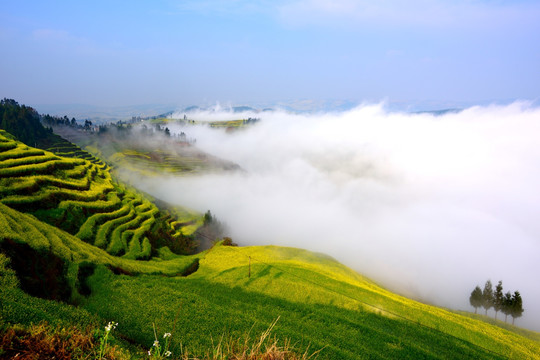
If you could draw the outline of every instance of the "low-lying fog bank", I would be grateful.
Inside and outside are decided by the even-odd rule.
[[[246,171],[241,173],[141,180],[139,186],[155,196],[202,211],[209,209],[230,227],[233,240],[243,245],[273,244],[300,247],[329,254],[351,267],[392,289],[413,297],[451,308],[472,310],[467,300],[473,288],[489,279],[495,284],[502,279],[505,292],[519,290],[523,298],[525,313],[515,324],[540,330],[540,222],[538,218],[540,211],[540,111],[523,102],[505,106],[476,107],[445,115],[389,113],[381,106],[362,106],[347,112],[306,115],[298,115],[278,111],[255,114],[197,114],[192,116],[227,119],[258,116],[262,120],[253,127],[231,133],[205,127],[179,127],[169,124],[172,133],[183,131],[197,139],[197,146],[212,154],[239,164]]]

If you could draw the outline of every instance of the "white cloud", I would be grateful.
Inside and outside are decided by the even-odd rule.
[[[370,1],[366,0],[300,0],[283,4],[278,7],[281,19],[288,24],[305,25],[363,26],[398,27],[404,26],[445,28],[450,27],[466,27],[470,26],[487,28],[524,21],[533,22],[539,14],[539,6],[535,4],[512,3],[508,4],[498,3],[497,4],[478,1],[445,1],[423,0],[404,1],[396,0]]]
[[[208,209],[231,226],[233,238],[242,244],[275,244],[301,247],[330,254],[346,264],[392,288],[450,307],[468,309],[468,297],[473,288],[489,279],[495,282],[501,279],[506,290],[521,290],[526,311],[519,322],[540,330],[540,290],[536,285],[536,276],[540,271],[540,226],[536,215],[540,213],[540,180],[538,135],[540,131],[540,110],[522,103],[506,106],[473,107],[461,112],[443,115],[389,113],[380,106],[362,106],[345,113],[297,115],[281,112],[261,113],[262,121],[253,128],[231,134],[198,126],[181,129],[196,139],[198,146],[213,154],[236,162],[247,171],[240,174],[154,179],[142,184],[146,190],[159,197],[204,211]],[[220,113],[221,118],[230,118],[232,113]]]

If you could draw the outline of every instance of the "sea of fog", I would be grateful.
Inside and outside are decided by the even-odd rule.
[[[237,163],[245,172],[143,180],[138,185],[157,197],[202,211],[209,210],[230,227],[230,235],[241,245],[273,244],[298,247],[325,253],[392,290],[423,301],[452,308],[473,311],[467,300],[473,288],[489,279],[495,284],[502,279],[505,292],[519,290],[522,294],[525,313],[515,324],[540,330],[540,130],[540,109],[523,102],[504,106],[471,107],[459,112],[441,115],[388,112],[382,105],[366,105],[341,113],[295,114],[283,111],[237,114],[222,112],[198,112],[188,116],[198,120],[217,120],[257,117],[262,121],[247,129],[231,132],[199,126],[169,125],[172,133],[183,131],[197,139],[197,146],[206,152]]]

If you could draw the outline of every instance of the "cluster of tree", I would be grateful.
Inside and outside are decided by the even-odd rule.
[[[218,220],[215,216],[211,214],[210,209],[204,214],[203,221],[203,226],[197,230],[195,234],[198,241],[200,242],[199,247],[200,250],[204,250],[209,248],[213,245],[216,240],[223,238],[228,229],[227,225]],[[227,244],[232,245],[232,240]]]
[[[163,134],[167,137],[176,138],[178,141],[183,142],[192,143],[192,144],[196,142],[196,140],[192,138],[188,138],[186,134],[183,132],[175,134],[171,134],[169,127],[164,127],[156,123],[153,127],[149,127],[144,123],[141,128],[141,134],[145,136],[151,136],[155,134],[159,134],[159,133]]]
[[[248,119],[244,119],[243,122],[243,123],[247,125],[249,124],[253,124],[260,121],[260,118],[253,118],[249,117]]]
[[[19,105],[15,100],[5,98],[0,101],[0,127],[16,137],[20,141],[31,146],[35,146],[52,134],[52,129],[47,129],[40,123],[40,116],[36,110],[31,107],[23,105]]]
[[[469,299],[470,303],[475,309],[476,314],[479,307],[484,307],[486,316],[489,309],[493,308],[495,312],[495,320],[499,311],[505,314],[505,323],[509,314],[512,316],[512,324],[514,324],[515,318],[521,317],[524,311],[520,292],[515,290],[513,294],[508,291],[505,295],[503,291],[502,281],[499,281],[494,291],[490,279],[485,284],[483,291],[479,286],[475,287],[471,294]]]
[[[48,125],[55,126],[67,126],[76,127],[77,123],[75,118],[70,119],[66,116],[62,117],[58,116],[52,116],[48,114],[42,117],[42,119],[43,123]]]
[[[161,127],[158,123],[154,124],[153,129],[152,128],[148,128],[144,123],[141,128],[141,133],[144,135],[151,135],[155,133],[162,133],[167,136],[169,137],[171,136],[170,131],[168,127]]]
[[[74,117],[70,120],[67,116],[62,117],[58,116],[52,116],[48,114],[43,116],[42,117],[42,122],[47,125],[54,126],[69,126],[75,128],[81,129],[90,130],[92,126],[92,121],[85,119],[84,125],[78,124],[76,119]]]

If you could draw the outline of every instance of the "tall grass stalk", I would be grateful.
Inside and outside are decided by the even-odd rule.
[[[296,351],[288,339],[283,340],[283,345],[279,345],[278,337],[274,336],[270,336],[279,318],[279,316],[258,338],[252,339],[248,333],[244,338],[236,339],[232,337],[225,339],[225,335],[221,337],[219,342],[213,345],[211,352],[207,352],[203,357],[190,356],[188,351],[182,351],[181,360],[305,360],[316,359],[321,350],[309,354],[309,347],[304,353],[300,354]]]
[[[105,331],[103,335],[100,339],[100,347],[97,359],[102,360],[106,350],[109,335],[112,330],[115,329],[118,324],[119,323],[109,322],[107,326],[105,326]]]
[[[153,327],[154,335],[155,339],[151,349],[147,352],[151,360],[159,360],[167,358],[173,354],[169,350],[171,335],[171,333],[164,333],[163,338],[164,343],[163,347],[158,339],[157,334],[154,322]]]

